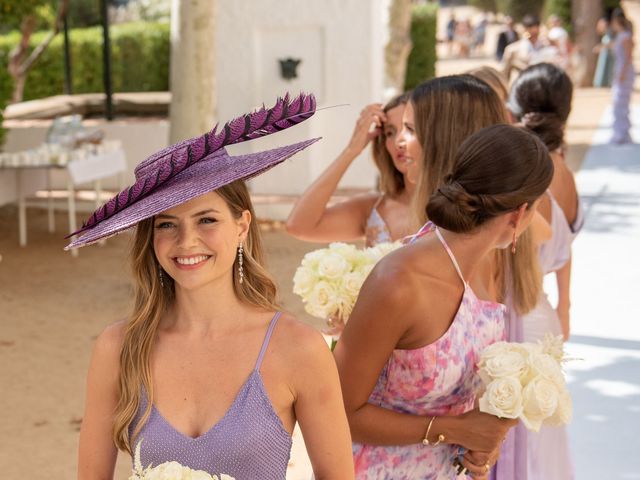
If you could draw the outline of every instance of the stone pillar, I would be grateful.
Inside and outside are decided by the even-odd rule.
[[[172,0],[171,21],[171,64],[170,87],[172,94],[170,109],[170,142],[172,143],[204,133],[214,126],[216,115],[216,72],[215,65],[216,57],[215,38],[216,0]]]

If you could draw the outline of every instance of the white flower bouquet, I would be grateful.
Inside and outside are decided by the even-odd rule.
[[[377,262],[385,255],[402,245],[399,241],[394,243],[383,243],[373,247],[361,250],[352,245],[343,243],[333,243],[327,248],[317,250],[307,253],[295,273],[293,281],[294,285],[293,292],[301,297],[305,305],[305,310],[313,316],[327,320],[330,329],[326,333],[338,335],[351,314],[360,290],[365,280]]]
[[[567,388],[562,368],[562,362],[566,360],[561,336],[555,337],[548,333],[543,340],[536,343],[521,343],[499,342],[489,346],[483,351],[479,364],[479,373],[484,385],[484,391],[479,400],[480,411],[503,418],[520,419],[528,430],[539,431],[543,424],[557,426],[567,424],[572,420],[572,400]]]
[[[196,470],[186,467],[175,461],[165,462],[154,467],[150,465],[145,468],[143,468],[140,458],[141,440],[136,447],[134,459],[134,467],[131,475],[128,480],[235,480],[232,476],[222,474],[219,476],[210,474],[201,470]]]

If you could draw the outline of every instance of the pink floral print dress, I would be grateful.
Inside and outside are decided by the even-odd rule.
[[[434,231],[449,255],[464,285],[464,293],[458,310],[448,330],[434,343],[416,349],[406,350],[394,350],[383,369],[368,402],[398,412],[427,416],[459,415],[473,408],[476,392],[481,383],[476,371],[480,354],[488,345],[505,339],[505,305],[478,299],[463,277],[455,257],[435,225],[429,221],[410,241]],[[458,478],[453,462],[458,448],[452,445],[425,446],[420,443],[414,445],[392,446],[379,446],[363,444],[353,444],[357,480],[445,480]]]

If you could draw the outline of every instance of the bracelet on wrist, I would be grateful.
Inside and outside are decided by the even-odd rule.
[[[434,442],[430,442],[428,438],[432,427],[434,422],[437,417],[433,416],[429,422],[428,425],[425,435],[421,443],[425,446],[436,446],[445,441],[445,435],[443,434],[438,434],[437,439],[438,440]]]

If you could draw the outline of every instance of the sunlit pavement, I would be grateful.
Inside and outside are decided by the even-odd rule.
[[[637,449],[640,424],[640,144],[612,147],[606,143],[611,135],[611,111],[604,114],[592,145],[577,176],[578,187],[584,203],[586,218],[584,229],[575,242],[572,287],[572,336],[567,348],[569,356],[578,358],[567,365],[570,387],[574,400],[574,420],[569,428],[577,480],[640,479],[640,456]],[[636,106],[632,112],[633,138],[640,143],[640,107]]]

